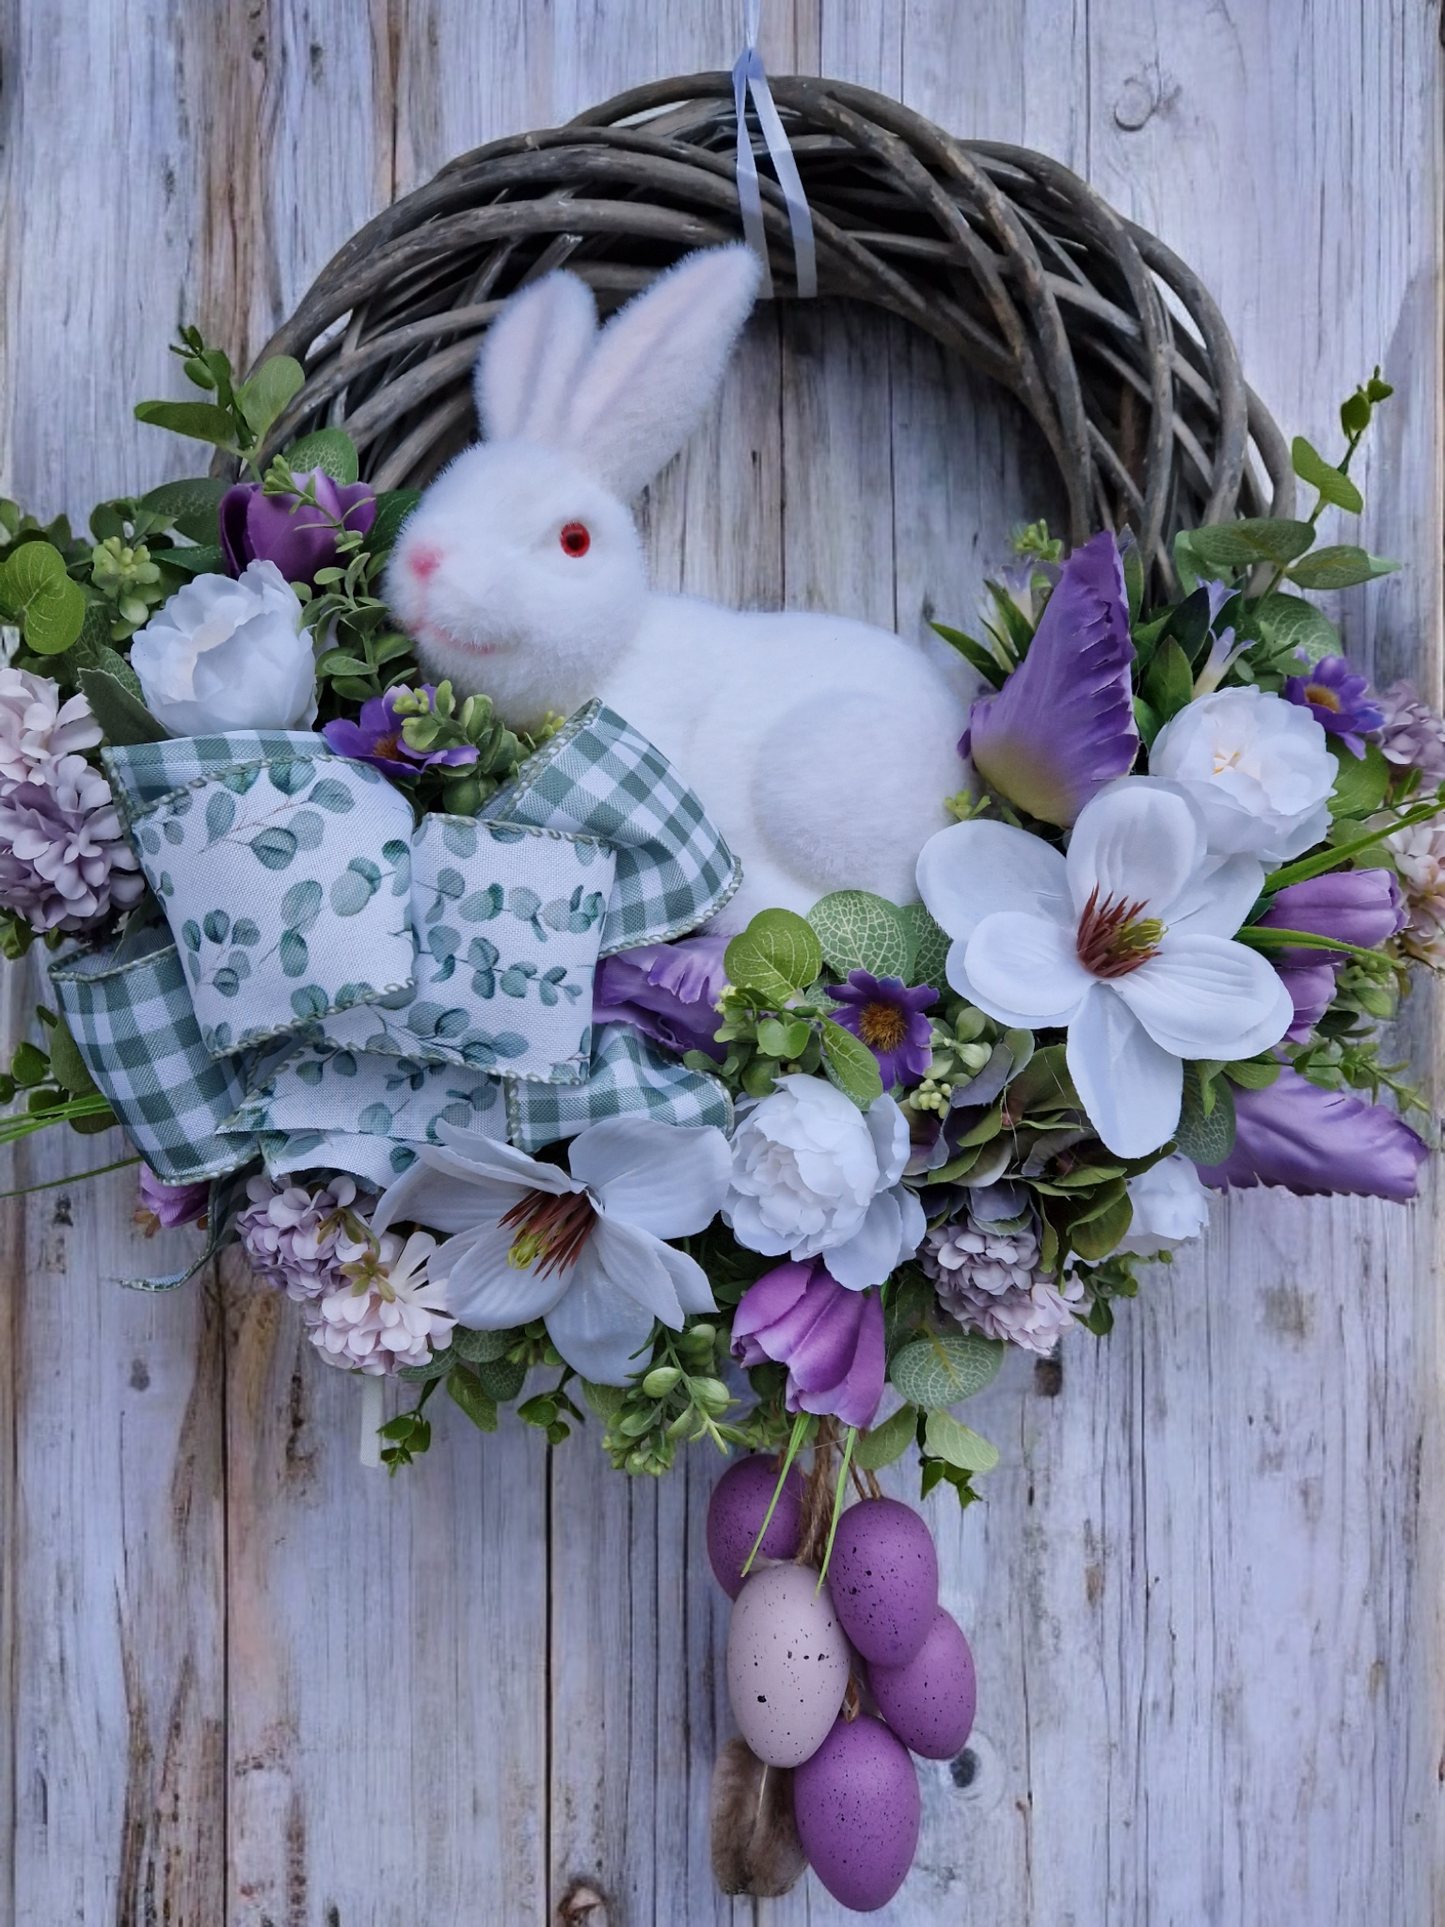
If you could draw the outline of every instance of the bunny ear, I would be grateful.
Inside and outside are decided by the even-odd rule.
[[[488,439],[515,437],[557,446],[568,408],[575,394],[579,370],[593,349],[597,333],[596,307],[590,289],[574,274],[557,270],[509,298],[487,332],[475,367],[474,388],[478,415]]]
[[[573,453],[624,500],[636,494],[682,445],[712,399],[730,351],[756,295],[761,271],[758,258],[746,244],[704,249],[685,258],[624,307],[603,330],[580,378],[567,421],[567,441]]]

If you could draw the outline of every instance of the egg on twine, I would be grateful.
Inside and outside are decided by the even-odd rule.
[[[756,1569],[743,1584],[733,1609],[727,1649],[727,1677],[732,1710],[743,1738],[759,1760],[773,1767],[795,1767],[819,1748],[837,1716],[850,1680],[850,1651],[828,1588],[812,1567],[789,1564]]]
[[[713,1574],[730,1599],[736,1600],[744,1584],[743,1572],[777,1491],[777,1502],[757,1550],[759,1560],[792,1560],[798,1552],[804,1484],[799,1468],[790,1467],[780,1489],[775,1461],[764,1455],[754,1455],[738,1460],[724,1471],[711,1494],[706,1521],[706,1547]]]
[[[829,1569],[829,1581],[842,1627],[861,1656],[872,1664],[899,1667],[916,1658],[929,1632],[938,1606],[938,1562],[932,1535],[920,1515],[898,1500],[868,1499],[845,1510],[840,1518]]]
[[[976,1677],[973,1659],[966,1637],[952,1616],[940,1605],[917,1655],[903,1666],[891,1667],[873,1664],[868,1667],[868,1684],[879,1711],[891,1730],[913,1752],[930,1759],[951,1760],[961,1751],[971,1730],[976,1708]]]
[[[865,1714],[850,1722],[840,1717],[815,1753],[793,1773],[795,1824],[806,1857],[827,1891],[844,1906],[859,1912],[875,1912],[894,1897],[909,1872],[917,1846],[921,1819],[921,1797],[916,1769],[905,1745],[881,1722]]]

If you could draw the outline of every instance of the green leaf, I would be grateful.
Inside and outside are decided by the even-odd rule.
[[[1184,708],[1193,698],[1193,676],[1189,660],[1179,643],[1173,636],[1168,636],[1158,647],[1144,679],[1143,693],[1150,708],[1163,724]]]
[[[234,391],[238,407],[258,443],[262,441],[271,427],[304,384],[305,376],[301,365],[291,357],[277,356],[266,359],[252,378]]]
[[[966,1472],[989,1473],[999,1462],[999,1452],[995,1446],[942,1410],[929,1412],[925,1433],[926,1450],[931,1455]]]
[[[918,1339],[904,1347],[893,1360],[888,1375],[901,1396],[914,1405],[929,1411],[949,1407],[983,1390],[997,1376],[1003,1361],[1005,1345],[974,1334],[949,1334]]]
[[[910,979],[911,983],[930,985],[941,990],[946,986],[945,965],[952,940],[920,901],[902,907],[899,913],[909,930],[914,946],[914,958]]]
[[[518,1342],[520,1334],[516,1329],[489,1330],[481,1331],[457,1325],[452,1333],[452,1349],[460,1359],[470,1364],[489,1362],[500,1358]]]
[[[862,890],[843,890],[824,897],[809,911],[806,919],[818,936],[824,960],[843,978],[856,968],[878,977],[892,977],[908,982],[913,965],[917,943],[901,910],[886,899]]]
[[[1270,1057],[1262,1060],[1256,1059],[1229,1062],[1224,1067],[1224,1073],[1234,1084],[1247,1089],[1261,1089],[1268,1088],[1277,1081],[1283,1064],[1276,1058]]]
[[[995,689],[1001,688],[1008,673],[985,646],[963,632],[936,622],[929,623],[938,635],[960,653],[981,676]]]
[[[820,1025],[824,1068],[830,1080],[861,1109],[865,1109],[884,1092],[877,1061],[870,1049],[851,1033],[830,1019],[824,1019]]]
[[[618,1413],[628,1396],[628,1388],[597,1383],[583,1379],[582,1384],[583,1393],[587,1403],[598,1417],[608,1422]]]
[[[882,1424],[859,1434],[856,1440],[853,1455],[854,1462],[863,1470],[877,1471],[897,1460],[914,1440],[916,1432],[917,1413],[911,1405],[904,1405]]]
[[[380,554],[390,549],[394,544],[402,524],[417,506],[421,498],[421,492],[412,488],[380,492],[377,498],[377,513],[363,545],[372,555]]]
[[[802,1055],[813,1033],[809,1024],[801,1020],[784,1024],[773,1018],[766,1018],[758,1026],[758,1048],[768,1056],[777,1059],[796,1060]]]
[[[817,979],[822,967],[822,951],[815,933],[804,919],[787,910],[775,909],[761,912],[752,919],[746,930],[728,944],[723,963],[728,979],[737,987],[752,989],[781,1003]]]
[[[116,747],[169,740],[171,733],[117,677],[103,670],[82,668],[77,679],[107,742]]]
[[[1234,1102],[1228,1083],[1220,1078],[1211,1084],[1213,1106],[1206,1115],[1199,1073],[1194,1065],[1186,1063],[1182,1108],[1175,1138],[1179,1150],[1196,1163],[1211,1166],[1224,1163],[1233,1147],[1235,1132]]]
[[[68,577],[61,552],[45,541],[34,541],[18,546],[0,569],[0,597],[23,625],[26,644],[34,653],[47,655],[63,653],[79,637],[86,618],[87,602],[79,586]]]
[[[358,480],[359,463],[356,449],[350,437],[341,429],[327,428],[307,434],[285,450],[286,459],[293,472],[298,474],[318,468],[340,484],[353,484]]]
[[[186,437],[203,441],[230,450],[236,447],[234,422],[228,412],[210,403],[189,402],[146,401],[135,405],[134,414],[138,420]]]
[[[1276,652],[1290,651],[1302,655],[1311,663],[1341,652],[1341,640],[1337,631],[1318,608],[1301,598],[1273,591],[1253,606],[1250,619]]]
[[[459,1363],[447,1374],[446,1389],[452,1400],[481,1431],[494,1433],[498,1428],[498,1410],[496,1402],[486,1392],[478,1376],[465,1365]]]
[[[1357,758],[1333,736],[1329,746],[1335,755],[1338,766],[1334,787],[1329,802],[1330,814],[1335,817],[1368,817],[1383,805],[1391,774],[1390,766],[1379,747],[1373,743],[1366,744],[1364,757]]]
[[[1309,522],[1263,518],[1245,518],[1211,525],[1189,531],[1189,546],[1194,556],[1208,569],[1248,567],[1261,561],[1282,565],[1290,563],[1313,544],[1315,530]]]
[[[50,1036],[50,1066],[56,1082],[74,1097],[95,1092],[97,1088],[63,1017],[60,1017],[52,1028]]]
[[[1359,584],[1397,571],[1401,565],[1391,560],[1372,555],[1363,549],[1352,545],[1340,545],[1320,549],[1295,565],[1289,572],[1289,579],[1301,587],[1318,590],[1339,589]]]
[[[1292,462],[1296,475],[1318,490],[1323,501],[1358,515],[1363,507],[1363,499],[1358,488],[1340,469],[1328,463],[1304,437],[1296,436],[1292,444]]]
[[[507,1403],[516,1398],[526,1378],[527,1368],[525,1364],[502,1357],[491,1360],[479,1360],[475,1362],[476,1375],[484,1391],[498,1404]]]
[[[1081,1220],[1074,1220],[1069,1227],[1069,1242],[1081,1258],[1088,1262],[1098,1262],[1112,1251],[1127,1233],[1132,1219],[1132,1206],[1126,1193],[1112,1198],[1103,1209],[1093,1209]]]
[[[176,547],[158,552],[154,559],[164,567],[188,577],[204,574],[225,574],[225,551],[220,545]]]
[[[184,479],[164,484],[140,498],[140,508],[168,517],[178,532],[188,540],[203,546],[213,546],[219,542],[218,504],[230,484],[219,478],[200,477]]]

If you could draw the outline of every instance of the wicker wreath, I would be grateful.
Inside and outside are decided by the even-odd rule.
[[[1176,529],[1239,514],[1290,515],[1295,494],[1288,451],[1276,424],[1246,383],[1221,313],[1197,277],[1160,241],[1114,212],[1072,172],[1030,149],[958,139],[887,96],[837,81],[788,76],[771,83],[813,213],[820,294],[858,299],[900,315],[1016,394],[1038,425],[1063,475],[1071,544],[1100,526],[1132,527],[1163,588],[1174,586],[1169,540]],[[335,256],[263,352],[296,356],[307,382],[271,439],[272,449],[315,427],[343,424],[361,454],[362,474],[381,488],[423,484],[472,434],[471,370],[481,336],[509,293],[564,263],[592,286],[605,312],[639,289],[687,250],[737,239],[736,120],[730,75],[714,73],[658,81],[620,95],[560,128],[512,136],[463,155],[364,227]],[[762,203],[777,295],[795,295],[791,232],[781,189],[765,176]],[[1251,441],[1268,484],[1249,459]]]

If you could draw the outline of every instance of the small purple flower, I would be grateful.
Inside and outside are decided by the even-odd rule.
[[[872,1423],[882,1396],[885,1372],[885,1338],[881,1299],[877,1291],[850,1291],[833,1279],[821,1257],[810,1261],[785,1263],[764,1274],[745,1292],[735,1314],[732,1329],[732,1356],[747,1368],[770,1360],[787,1365],[786,1409],[835,1416],[845,1425],[864,1428]]]
[[[167,1183],[159,1179],[149,1166],[142,1162],[138,1179],[138,1202],[135,1218],[149,1236],[159,1229],[169,1229],[200,1222],[208,1210],[210,1183]]]
[[[1382,710],[1369,696],[1368,679],[1354,672],[1344,657],[1326,657],[1314,665],[1306,675],[1287,678],[1283,692],[1286,699],[1308,709],[1326,731],[1339,736],[1354,757],[1363,758],[1365,751],[1364,734],[1381,728],[1384,718]]]
[[[333,749],[344,757],[366,763],[389,774],[410,777],[433,765],[460,766],[475,762],[478,752],[474,746],[464,744],[445,749],[415,750],[407,745],[402,733],[406,718],[395,713],[395,700],[401,696],[421,692],[433,700],[436,692],[433,685],[425,685],[417,692],[399,686],[363,704],[358,723],[338,718],[325,724],[321,733]]]
[[[715,1007],[727,982],[722,960],[729,940],[725,937],[699,936],[672,943],[654,943],[614,954],[598,964],[594,984],[593,1024],[624,1021],[678,1055],[696,1049],[721,1062],[726,1048],[713,1041],[721,1020]]]
[[[297,494],[266,495],[258,483],[233,485],[222,497],[219,510],[221,539],[229,573],[236,577],[253,560],[271,560],[287,581],[313,583],[319,569],[337,565],[337,522],[363,535],[371,529],[376,513],[376,493],[369,483],[340,484],[320,469],[299,472],[297,480],[314,482],[317,507],[302,504]]]
[[[1378,948],[1404,928],[1407,914],[1394,872],[1378,868],[1333,871],[1278,891],[1268,912],[1258,920],[1262,926],[1296,930],[1348,942],[1367,949]],[[1300,947],[1280,952],[1272,959],[1295,1004],[1295,1020],[1286,1036],[1290,1042],[1304,1042],[1333,999],[1335,977],[1346,960],[1345,955]]]
[[[1236,1140],[1228,1158],[1218,1166],[1198,1168],[1203,1182],[1218,1189],[1252,1188],[1260,1184],[1282,1186],[1298,1195],[1342,1194],[1376,1196],[1405,1203],[1417,1195],[1419,1168],[1429,1154],[1425,1143],[1394,1111],[1342,1091],[1323,1090],[1286,1064],[1273,1084],[1263,1089],[1235,1089]]]
[[[994,790],[1044,821],[1067,826],[1103,787],[1131,770],[1140,745],[1133,709],[1131,666],[1134,658],[1122,566],[1114,534],[1105,530],[1075,551],[1065,562],[1026,656],[997,693],[975,701],[960,749]]]
[[[937,993],[926,986],[907,989],[899,978],[878,979],[862,969],[851,970],[847,983],[833,987],[828,994],[840,1007],[834,1020],[866,1044],[877,1060],[885,1092],[900,1083],[916,1083],[927,1074],[931,1061],[931,1022],[924,1013],[937,1001]]]

